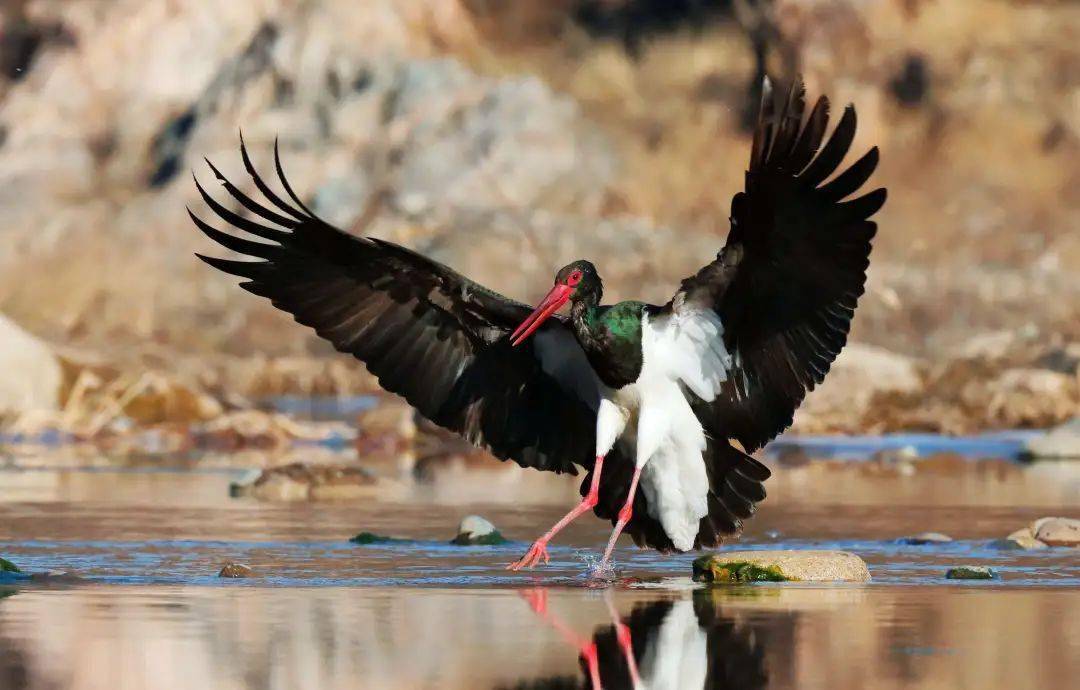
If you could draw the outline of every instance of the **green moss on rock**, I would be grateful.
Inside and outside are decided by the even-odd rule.
[[[0,572],[4,572],[21,573],[22,571],[16,566],[11,562],[1,557],[0,558]]]
[[[770,582],[785,582],[794,580],[785,575],[777,565],[763,565],[746,561],[725,561],[713,555],[706,555],[695,560],[693,564],[693,577],[695,581],[727,583]]]
[[[988,567],[980,566],[961,566],[950,568],[946,573],[946,579],[975,580],[987,580],[994,579],[995,575],[994,571]]]
[[[408,540],[378,534],[365,531],[356,535],[349,540],[351,543],[364,545],[398,543],[408,541]]]

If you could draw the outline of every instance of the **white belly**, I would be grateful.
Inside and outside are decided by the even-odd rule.
[[[684,551],[692,549],[701,519],[708,514],[708,481],[703,456],[706,445],[704,430],[686,399],[679,384],[681,377],[672,375],[671,358],[664,350],[666,341],[643,318],[643,369],[636,382],[617,391],[605,392],[597,422],[598,454],[605,454],[622,433],[633,434],[637,465],[642,468],[640,486],[646,497],[650,516],[658,520],[677,549]]]

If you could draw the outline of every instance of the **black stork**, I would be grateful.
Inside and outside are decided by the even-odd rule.
[[[385,389],[402,396],[426,417],[504,460],[555,473],[585,471],[581,502],[508,567],[514,570],[548,561],[547,544],[558,531],[589,509],[615,524],[601,563],[606,564],[618,537],[625,529],[637,544],[665,552],[715,546],[736,533],[764,497],[769,470],[749,455],[789,426],[806,392],[822,381],[846,340],[864,280],[876,226],[870,219],[885,203],[885,188],[853,198],[877,167],[876,147],[834,177],[856,134],[856,114],[850,105],[824,145],[830,103],[822,96],[804,119],[805,91],[799,79],[780,100],[766,81],[743,190],[733,196],[727,242],[713,261],[685,280],[670,301],[660,306],[633,300],[601,306],[602,283],[594,264],[580,259],[557,271],[553,288],[534,310],[411,250],[385,240],[348,234],[321,220],[304,205],[285,178],[275,144],[275,166],[286,200],[260,179],[241,140],[241,160],[266,203],[256,202],[209,165],[227,193],[259,220],[241,216],[217,202],[195,181],[206,203],[221,219],[258,240],[220,232],[188,211],[198,228],[226,248],[260,261],[235,261],[198,255],[209,265],[247,280],[240,287],[264,297],[346,353],[363,361]],[[568,303],[569,315],[556,315]]]

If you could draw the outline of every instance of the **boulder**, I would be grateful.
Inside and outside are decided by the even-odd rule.
[[[251,577],[254,573],[251,567],[244,564],[234,562],[226,564],[218,573],[218,577],[223,578],[246,578]]]
[[[1046,433],[1028,440],[1025,444],[1023,455],[1026,459],[1073,458],[1080,458],[1080,416],[1074,418],[1054,428]]]
[[[941,533],[931,532],[924,532],[897,540],[898,543],[906,545],[922,545],[948,543],[954,540],[947,535]]]
[[[787,581],[822,582],[868,582],[871,578],[866,562],[854,554],[842,551],[790,550],[773,551],[726,551],[708,554],[697,558],[693,564],[694,580],[710,582]]]
[[[507,541],[491,522],[478,515],[469,515],[461,520],[455,537],[450,544],[459,545],[495,545],[507,543]]]
[[[1080,520],[1062,517],[1047,517],[1035,521],[1030,528],[1036,539],[1050,546],[1058,546],[1075,547],[1080,546]]]
[[[0,415],[18,413],[33,410],[46,410],[53,411],[59,409],[63,373],[60,361],[47,344],[25,331],[0,313],[0,371],[5,373],[0,378]]]
[[[991,568],[984,566],[957,566],[947,570],[945,575],[947,579],[972,580],[988,580],[996,578],[996,574]]]

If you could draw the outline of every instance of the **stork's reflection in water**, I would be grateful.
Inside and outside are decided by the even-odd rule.
[[[548,606],[548,589],[537,588],[524,591],[521,595],[537,616],[553,628],[566,643],[577,650],[583,678],[559,677],[522,681],[512,687],[516,690],[559,690],[573,688],[589,688],[595,690],[683,690],[714,689],[749,690],[766,687],[768,678],[765,667],[765,636],[752,624],[724,615],[709,593],[700,590],[679,599],[666,599],[636,604],[626,618],[618,613],[610,590],[603,595],[611,620],[610,624],[598,626],[590,637],[578,632]]]

